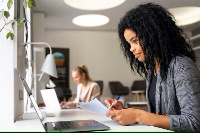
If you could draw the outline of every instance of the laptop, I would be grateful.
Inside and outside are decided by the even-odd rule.
[[[77,107],[71,107],[66,105],[60,106],[56,93],[55,89],[44,89],[46,90],[41,90],[41,94],[47,110],[53,110],[68,109],[74,109]]]
[[[24,87],[27,92],[31,102],[32,103],[37,114],[40,120],[43,127],[44,127],[45,131],[95,131],[108,130],[111,128],[107,126],[94,120],[82,120],[66,121],[48,122],[46,122],[36,102],[35,101],[31,91],[26,82],[22,77],[23,76],[19,75],[20,79],[23,84]]]

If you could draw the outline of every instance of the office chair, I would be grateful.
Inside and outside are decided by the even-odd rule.
[[[117,96],[122,96],[130,94],[129,93],[129,88],[125,86],[123,86],[121,82],[117,81],[110,81],[109,84],[110,89],[113,96],[113,98]]]
[[[67,87],[63,87],[57,86],[59,87],[55,87],[56,94],[60,103],[61,101],[65,100],[67,101],[71,98],[69,97],[72,97],[72,94],[71,89],[70,89]]]
[[[93,81],[95,82],[99,85],[100,89],[100,95],[102,95],[103,91],[103,85],[104,85],[102,80],[95,80],[97,81]]]

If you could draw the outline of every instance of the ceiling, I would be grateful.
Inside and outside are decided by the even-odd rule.
[[[142,3],[153,2],[154,2],[161,5],[166,8],[170,8],[186,6],[196,6],[200,7],[200,0],[127,0],[121,5],[110,9],[95,11],[89,11],[76,9],[65,4],[63,0],[35,0],[36,5],[33,9],[34,12],[43,12],[45,15],[45,30],[85,30],[108,31],[115,31],[117,30],[117,26],[121,17],[129,10]],[[72,21],[73,18],[80,15],[84,15],[87,14],[101,14],[106,16],[109,17],[110,21],[105,25],[97,27],[81,27],[73,24]],[[199,23],[194,24],[190,25],[183,27],[184,29],[194,27],[199,25]]]

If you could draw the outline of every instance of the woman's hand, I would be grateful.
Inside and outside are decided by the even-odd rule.
[[[61,106],[65,105],[66,101],[62,101],[60,104],[60,106]]]
[[[105,102],[107,107],[110,107],[111,103],[112,105],[112,106],[111,110],[115,109],[113,110],[119,110],[124,108],[124,107],[121,101],[116,100],[112,99],[105,99],[104,102]]]
[[[75,102],[69,101],[71,102],[66,102],[65,105],[70,106],[76,106],[77,103]]]
[[[137,109],[131,108],[126,108],[128,109],[114,110],[109,110],[106,114],[107,116],[111,116],[111,119],[114,120],[115,120],[119,123],[123,125],[127,125],[134,124],[136,121],[137,123]]]
[[[77,103],[75,102],[70,101],[70,102],[63,101],[59,104],[62,106],[66,106],[64,105],[69,106],[76,106]]]

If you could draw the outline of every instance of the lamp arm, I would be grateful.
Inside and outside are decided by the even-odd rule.
[[[21,44],[45,44],[49,47],[50,51],[50,54],[52,54],[52,50],[49,44],[45,42],[26,42]]]

